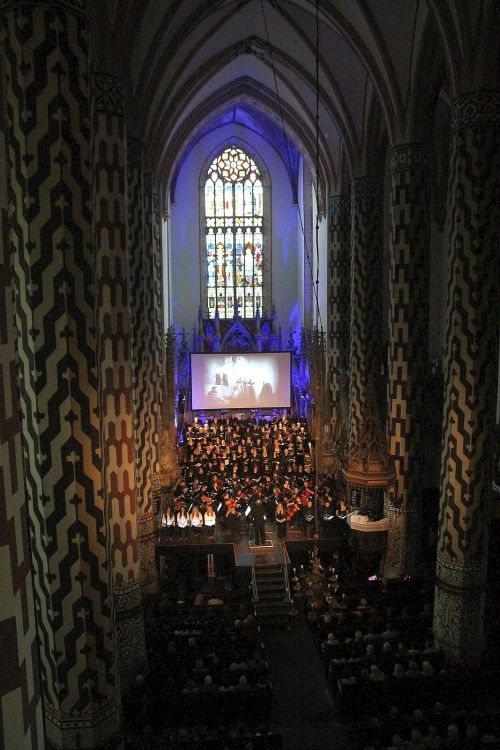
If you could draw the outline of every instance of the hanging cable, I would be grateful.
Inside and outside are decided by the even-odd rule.
[[[323,332],[321,313],[319,305],[319,270],[320,264],[319,241],[319,227],[320,221],[319,217],[320,213],[319,208],[319,131],[320,115],[319,108],[320,104],[319,87],[319,0],[316,0],[316,48],[315,52],[316,82],[316,127],[315,140],[316,152],[315,156],[316,166],[316,223],[315,230],[316,252],[316,291],[315,295],[316,307],[316,319],[321,332]]]
[[[300,203],[298,203],[299,220],[304,244],[304,252],[306,257],[315,299],[317,320],[321,333],[324,331],[319,303],[319,202],[319,164],[320,116],[319,112],[320,106],[319,68],[320,58],[319,9],[320,0],[315,0],[315,20],[316,24],[315,65],[316,124],[315,141],[316,217],[316,230],[315,234],[316,246],[316,275],[315,284],[313,278],[314,274],[312,261],[308,249]],[[260,0],[266,37],[273,75],[276,98],[280,116],[282,132],[286,148],[289,173],[293,181],[294,189],[298,197],[298,185],[293,170],[289,142],[285,128],[283,110],[278,88],[275,63],[268,30],[264,4],[264,0]],[[327,345],[326,349],[327,365],[327,371],[330,372],[332,365],[332,355]],[[340,167],[340,142],[339,144],[339,169]]]
[[[306,236],[300,203],[298,200],[298,209],[300,225],[304,246],[304,252],[306,259],[315,301],[317,317],[323,332],[318,294],[319,278],[319,174],[319,51],[319,0],[316,0],[316,109],[317,113],[316,136],[316,198],[317,228],[316,232],[317,272],[315,282],[313,262],[310,254]],[[288,171],[292,180],[293,188],[298,198],[298,184],[294,173],[290,149],[290,142],[286,133],[282,103],[279,93],[275,62],[268,29],[264,4],[264,0],[260,0],[263,21],[266,38],[273,76],[276,99],[278,105],[282,134],[286,149]]]

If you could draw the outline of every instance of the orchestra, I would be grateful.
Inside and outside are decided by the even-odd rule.
[[[290,527],[301,529],[306,537],[310,537],[314,530],[315,513],[314,506],[316,489],[319,515],[323,529],[327,528],[338,513],[340,507],[333,495],[333,480],[329,476],[317,487],[311,457],[307,461],[306,452],[310,437],[305,420],[290,420],[286,417],[258,420],[253,417],[227,418],[216,417],[202,421],[197,416],[192,423],[184,427],[179,447],[181,476],[167,499],[166,506],[161,509],[160,528],[166,538],[171,539],[176,528],[178,538],[186,540],[189,534],[198,539],[205,527],[210,541],[214,541],[216,525],[226,530],[236,539],[243,523],[249,532],[251,523],[259,540],[263,528],[256,529],[257,516],[265,515],[265,519],[275,524],[278,539],[285,539]]]

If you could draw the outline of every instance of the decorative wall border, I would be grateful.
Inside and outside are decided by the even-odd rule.
[[[333,214],[351,214],[351,199],[349,195],[341,194],[337,195],[330,196],[329,203],[329,210],[330,216]]]
[[[394,173],[400,171],[405,172],[410,170],[423,169],[430,169],[430,151],[426,144],[416,144],[412,143],[395,146],[389,153],[389,172]]]
[[[353,179],[351,183],[352,187],[351,197],[352,201],[359,198],[382,198],[382,188],[380,179],[376,177],[365,176]]]
[[[463,95],[454,102],[451,109],[450,122],[450,131],[452,134],[460,130],[478,127],[491,127],[499,124],[500,120],[500,93],[492,91],[482,91]]]
[[[436,583],[439,588],[455,593],[466,590],[478,590],[484,588],[487,572],[487,563],[485,559],[462,565],[438,557],[436,563]]]

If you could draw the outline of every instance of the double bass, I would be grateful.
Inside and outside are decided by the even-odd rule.
[[[289,499],[285,501],[286,503],[286,515],[287,521],[290,521],[296,514],[300,509],[301,505],[298,488],[294,490],[290,490]]]
[[[300,509],[299,508],[293,500],[290,500],[286,505],[286,519],[289,523],[298,511]]]
[[[308,502],[313,500],[314,496],[314,491],[310,489],[307,485],[307,480],[305,483],[304,489],[302,490],[301,497],[301,501],[302,507],[307,507]]]

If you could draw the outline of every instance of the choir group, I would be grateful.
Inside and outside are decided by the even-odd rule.
[[[347,516],[347,509],[343,501],[336,499],[334,482],[332,476],[316,477],[310,447],[310,435],[307,422],[301,419],[291,420],[286,417],[258,420],[254,417],[216,417],[203,421],[196,417],[192,423],[184,427],[179,445],[181,476],[162,510],[161,517],[162,532],[166,539],[200,537],[204,528],[213,541],[216,525],[238,536],[241,530],[248,533],[252,522],[256,542],[263,543],[265,521],[275,524],[277,539],[286,539],[289,526],[298,527],[306,537],[313,537],[316,520],[315,496],[317,492],[317,510],[318,526],[327,534],[336,518]]]

